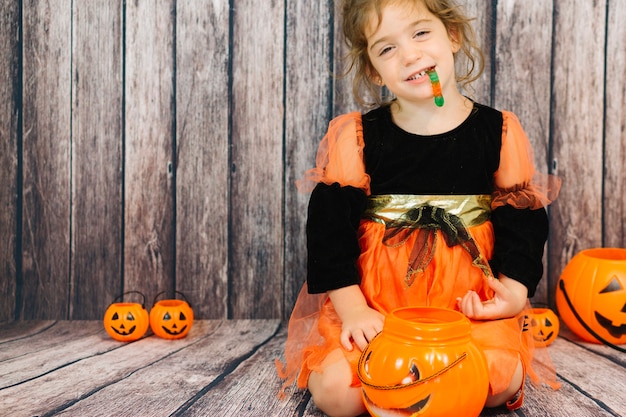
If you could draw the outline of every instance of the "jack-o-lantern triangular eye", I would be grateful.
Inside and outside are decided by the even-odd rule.
[[[600,290],[600,294],[605,293],[619,291],[623,289],[618,279],[614,276],[606,287],[601,291]]]
[[[129,312],[127,315],[126,319],[130,321],[134,321],[135,319],[132,313]]]
[[[111,319],[112,320],[119,320],[119,316],[117,312],[115,312]]]
[[[552,325],[552,323],[549,318],[546,318],[545,321],[545,326],[547,327],[551,327]]]
[[[163,315],[163,320],[166,321],[170,320],[171,318],[170,314],[168,313],[170,312],[166,312],[164,316]]]
[[[186,320],[186,317],[183,312],[181,312],[179,318],[179,320]]]

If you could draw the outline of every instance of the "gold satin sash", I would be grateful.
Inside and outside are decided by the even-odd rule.
[[[385,224],[389,222],[395,222],[399,220],[411,210],[421,206],[430,206],[442,208],[447,212],[460,218],[466,227],[471,227],[479,225],[488,220],[491,212],[491,195],[416,195],[390,194],[388,195],[373,195],[368,198],[368,205],[365,212],[364,217]]]
[[[428,196],[414,195],[377,195],[368,197],[368,205],[362,217],[386,225],[382,243],[389,247],[397,247],[405,244],[413,233],[418,233],[410,255],[405,282],[410,288],[419,273],[423,272],[434,256],[438,233],[442,235],[448,247],[459,245],[465,249],[471,257],[473,265],[481,269],[486,277],[493,276],[488,263],[481,253],[473,238],[467,228],[482,224],[488,220],[491,210],[491,195]]]

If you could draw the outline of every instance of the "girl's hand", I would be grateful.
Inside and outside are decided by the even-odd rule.
[[[384,319],[384,315],[366,305],[357,307],[348,312],[342,319],[342,329],[340,339],[342,346],[348,351],[352,351],[353,347],[352,340],[356,344],[359,350],[363,351],[371,340],[382,330]]]
[[[369,307],[360,289],[357,285],[353,285],[335,290],[329,291],[328,294],[338,315],[342,322],[342,329],[340,337],[340,344],[348,351],[353,351],[353,341],[360,350],[364,350],[369,342],[382,330],[384,319],[383,314]]]
[[[487,283],[494,291],[494,297],[486,301],[481,301],[477,293],[473,291],[469,291],[465,296],[457,298],[459,308],[467,317],[477,320],[490,320],[513,317],[522,311],[526,304],[528,292],[527,288],[521,283],[503,275],[500,275],[499,281],[492,277],[488,278]]]

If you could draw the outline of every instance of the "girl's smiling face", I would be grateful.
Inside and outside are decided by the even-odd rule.
[[[365,32],[368,44],[368,55],[373,68],[371,76],[374,82],[381,81],[396,97],[400,104],[404,101],[418,103],[429,101],[433,106],[433,92],[427,71],[432,68],[436,69],[440,79],[444,97],[457,90],[454,68],[454,55],[459,49],[460,45],[448,31],[440,19],[435,16],[420,2],[409,3],[398,1],[392,1],[383,6],[380,23],[375,12],[371,12],[369,24]]]

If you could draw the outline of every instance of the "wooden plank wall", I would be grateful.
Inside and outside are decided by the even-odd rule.
[[[308,196],[297,193],[292,183],[313,163],[316,148],[331,116],[357,109],[351,96],[350,80],[331,77],[342,69],[343,46],[334,1],[242,0],[134,1],[4,0],[0,1],[0,183],[0,322],[25,319],[98,319],[108,304],[123,291],[138,290],[146,294],[148,306],[159,291],[181,291],[192,301],[198,318],[280,318],[288,315],[305,276],[304,218]],[[530,136],[539,168],[559,175],[565,181],[559,201],[550,208],[552,227],[546,258],[546,275],[535,301],[552,305],[556,282],[564,265],[581,249],[599,246],[626,247],[625,143],[626,81],[626,3],[619,0],[535,0],[464,1],[487,51],[487,66],[473,93],[476,100],[517,113]]]

